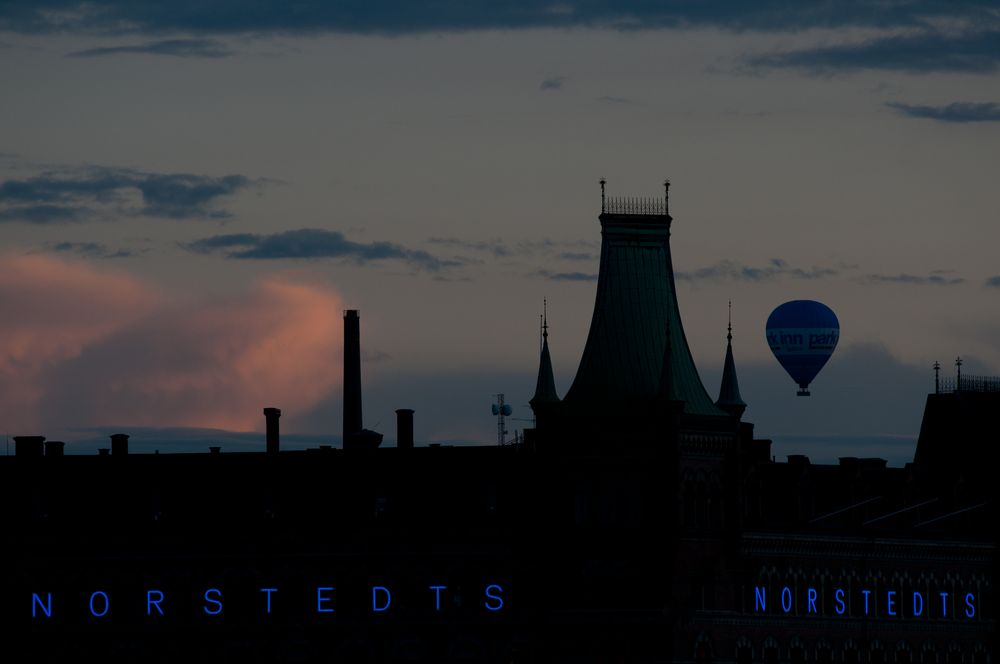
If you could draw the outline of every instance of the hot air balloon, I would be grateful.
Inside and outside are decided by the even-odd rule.
[[[766,324],[766,335],[769,346],[780,364],[799,386],[798,396],[809,396],[808,386],[827,362],[837,344],[839,337],[839,322],[834,312],[824,304],[810,300],[793,300],[780,305],[770,315]]]

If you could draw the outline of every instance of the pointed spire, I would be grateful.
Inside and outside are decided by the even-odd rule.
[[[559,402],[560,399],[556,391],[550,354],[547,341],[548,334],[547,315],[547,301],[543,298],[543,309],[541,330],[542,342],[540,361],[535,393],[528,403],[534,408],[537,404]]]
[[[742,415],[747,406],[740,394],[732,347],[731,300],[729,300],[729,321],[727,329],[727,347],[722,378],[719,395],[716,405],[738,418]]]

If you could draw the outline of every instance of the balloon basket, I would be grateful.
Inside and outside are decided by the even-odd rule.
[[[797,396],[810,396],[810,391],[805,389],[801,389],[797,392]]]

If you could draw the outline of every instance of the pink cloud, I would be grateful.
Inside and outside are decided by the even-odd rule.
[[[12,330],[1,328],[0,341],[15,340],[0,366],[0,388],[6,394],[20,389],[19,408],[1,410],[6,428],[22,433],[54,431],[65,427],[104,425],[213,427],[234,430],[259,430],[263,423],[261,407],[275,405],[291,416],[308,411],[341,384],[342,300],[331,288],[285,277],[269,277],[256,282],[245,293],[219,300],[194,300],[171,297],[125,275],[100,273],[87,266],[32,256],[26,267],[0,281],[1,316],[19,318],[18,310],[31,312]],[[35,298],[23,295],[8,308],[6,294],[35,289]]]
[[[39,255],[9,256],[0,257],[0,351],[0,426],[11,431],[36,431],[43,423],[38,407],[45,394],[45,374],[54,367],[79,355],[85,348],[140,318],[156,304],[159,298],[154,291],[128,275],[102,272],[82,263],[69,262]]]

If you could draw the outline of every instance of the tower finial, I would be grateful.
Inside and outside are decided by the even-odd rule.
[[[547,302],[546,298],[543,298],[543,323],[542,325],[543,339],[547,338],[548,335],[547,330],[548,329],[547,322]]]
[[[961,391],[961,367],[963,362],[960,356],[958,356],[955,363],[957,370],[956,387],[956,391]]]
[[[665,213],[669,215],[669,193],[670,183],[669,179],[665,179],[664,184],[665,194],[664,205],[664,209]]]
[[[940,365],[938,361],[935,361],[933,366],[935,377],[935,394],[938,394],[940,392],[939,385],[939,377]]]
[[[732,327],[731,323],[732,319],[731,313],[732,315],[732,303],[731,298],[728,303],[729,311],[727,333],[727,341],[731,342],[732,338],[732,333],[731,335]]]
[[[602,177],[600,180],[602,203],[601,211],[603,214],[606,210],[605,187],[606,183],[606,179]]]

